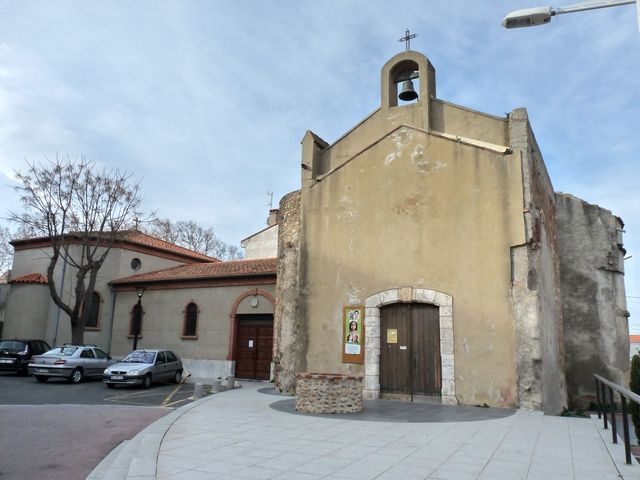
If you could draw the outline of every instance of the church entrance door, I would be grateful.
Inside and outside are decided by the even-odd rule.
[[[273,314],[262,314],[260,315],[238,315],[238,324],[236,340],[236,359],[235,374],[236,378],[247,379],[270,380],[271,367],[273,344]]]
[[[441,397],[441,377],[439,307],[433,305],[416,303],[414,304],[398,303],[381,307],[381,337],[380,360],[380,390],[383,397],[403,399],[410,401],[420,400],[424,397]]]

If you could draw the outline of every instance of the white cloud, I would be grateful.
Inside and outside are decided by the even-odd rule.
[[[630,254],[640,250],[640,223],[635,190],[640,183],[637,154],[640,149],[640,93],[637,87],[640,69],[634,8],[621,7],[556,17],[548,26],[507,31],[498,24],[506,12],[529,5],[506,0],[491,2],[397,0],[299,2],[294,0],[225,2],[153,0],[97,2],[31,0],[3,6],[0,23],[0,172],[9,179],[0,183],[0,203],[7,206],[15,196],[8,186],[14,168],[22,168],[24,157],[37,160],[46,155],[83,153],[100,164],[125,169],[143,180],[147,208],[174,219],[194,219],[217,230],[225,241],[236,242],[263,226],[267,211],[267,188],[275,192],[274,201],[299,186],[300,140],[308,128],[331,142],[379,106],[381,65],[404,47],[397,42],[407,28],[418,34],[411,46],[429,56],[437,71],[438,97],[499,116],[521,106],[527,108],[555,188],[581,196],[622,216],[627,224],[626,244]],[[627,270],[628,294],[640,297],[640,269],[630,259]]]

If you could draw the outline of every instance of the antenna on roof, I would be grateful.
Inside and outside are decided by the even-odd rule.
[[[269,202],[267,205],[269,208],[270,211],[273,207],[273,192],[269,190],[267,190],[266,194],[269,198]]]

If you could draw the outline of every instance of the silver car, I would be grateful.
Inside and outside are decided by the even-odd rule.
[[[71,383],[78,384],[86,377],[100,378],[104,369],[113,364],[115,360],[101,349],[92,345],[65,345],[50,350],[41,355],[33,356],[28,366],[29,373],[33,375],[38,382],[45,382],[50,378],[65,378]]]
[[[149,349],[145,350],[136,350],[127,355],[123,360],[112,365],[104,370],[103,380],[107,387],[112,388],[116,385],[140,385],[144,388],[149,388],[151,384],[171,381],[178,384],[181,380],[183,369],[182,362],[178,356],[171,351],[159,349]]]

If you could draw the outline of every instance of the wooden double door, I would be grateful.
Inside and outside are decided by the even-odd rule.
[[[439,308],[433,305],[416,303],[399,303],[381,307],[380,364],[380,382],[381,394],[389,398],[399,398],[413,401],[425,397],[441,397],[441,368],[440,345]]]
[[[235,377],[243,379],[270,380],[273,345],[273,314],[263,315],[238,315],[236,342],[236,356]]]

